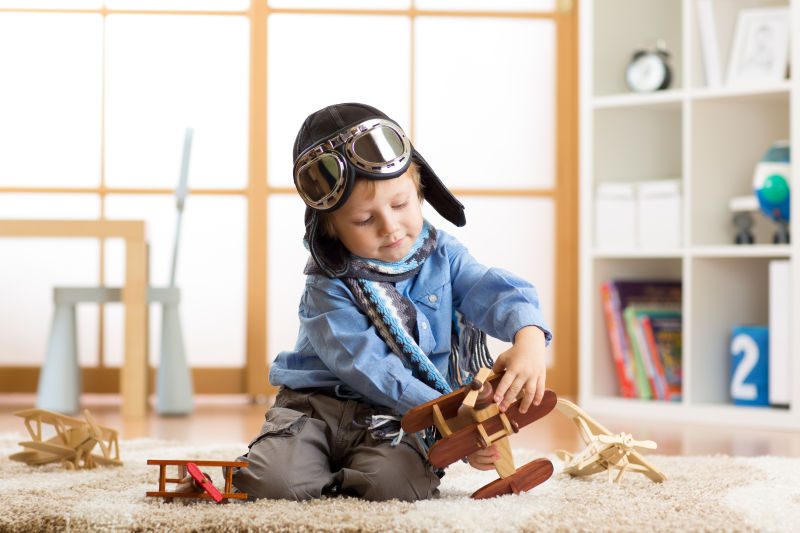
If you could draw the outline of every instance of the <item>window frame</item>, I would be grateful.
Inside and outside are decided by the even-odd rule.
[[[539,18],[553,20],[556,28],[555,121],[555,180],[551,188],[497,189],[453,189],[456,196],[502,196],[551,198],[554,202],[555,224],[554,274],[555,280],[553,366],[548,369],[548,387],[562,394],[573,395],[577,393],[578,186],[578,75],[577,36],[578,2],[574,0],[559,0],[553,12],[424,10],[415,8],[413,0],[409,9],[313,9],[271,8],[265,0],[253,0],[246,11],[166,10],[114,10],[103,7],[95,9],[0,8],[0,15],[5,12],[66,13],[99,13],[105,18],[111,14],[126,14],[224,16],[247,17],[250,26],[249,105],[247,184],[244,189],[191,189],[190,194],[245,196],[247,207],[246,276],[246,303],[245,364],[243,368],[226,369],[222,377],[218,368],[193,369],[196,392],[245,393],[254,397],[273,395],[277,390],[268,384],[267,324],[268,318],[268,198],[274,194],[294,194],[294,189],[270,186],[267,177],[267,93],[268,89],[267,36],[269,15],[281,13],[308,14],[389,15],[410,17],[411,22],[411,136],[414,130],[414,23],[417,17]],[[102,163],[99,187],[0,187],[0,193],[96,193],[100,199],[100,218],[105,220],[105,199],[108,194],[173,194],[172,189],[118,189],[106,187]],[[84,391],[108,392],[109,383],[119,383],[111,374],[119,370],[104,367],[102,348],[103,315],[101,311],[99,327],[101,339],[98,368],[85,372]],[[38,368],[25,371],[15,367],[0,367],[7,378],[0,381],[0,390],[15,392],[35,390]],[[105,242],[100,239],[100,263],[104,264]],[[100,267],[100,284],[106,280]],[[105,110],[105,93],[101,105]]]

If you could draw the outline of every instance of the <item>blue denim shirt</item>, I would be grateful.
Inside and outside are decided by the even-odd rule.
[[[293,389],[333,387],[340,396],[364,399],[372,403],[389,407],[402,414],[411,408],[439,397],[439,392],[415,378],[378,335],[370,320],[361,310],[348,289],[341,280],[318,275],[308,275],[299,308],[300,328],[294,350],[280,352],[270,369],[269,379],[274,386],[284,385]],[[396,289],[416,304],[419,345],[443,375],[447,378],[453,310],[457,310],[487,334],[510,343],[517,331],[531,324],[544,330],[548,345],[552,337],[540,309],[537,291],[531,284],[504,270],[480,265],[455,238],[439,230],[437,248],[414,277],[396,283]]]

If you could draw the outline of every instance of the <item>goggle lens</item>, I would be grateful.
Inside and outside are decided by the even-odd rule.
[[[299,171],[296,176],[297,188],[312,202],[317,203],[325,201],[325,203],[334,203],[342,193],[344,178],[344,166],[337,154],[329,152],[320,155]]]
[[[384,126],[379,126],[359,136],[353,141],[352,150],[355,154],[366,162],[381,166],[400,157],[404,154],[404,143],[402,138],[394,129]]]

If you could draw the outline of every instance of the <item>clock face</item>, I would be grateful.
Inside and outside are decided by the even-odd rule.
[[[629,86],[633,91],[640,92],[649,92],[661,89],[668,77],[668,67],[662,58],[658,55],[654,53],[645,53],[632,61],[629,65],[626,72],[626,80]]]

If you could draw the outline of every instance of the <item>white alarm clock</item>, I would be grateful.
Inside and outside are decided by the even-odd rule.
[[[666,89],[670,85],[672,74],[668,63],[669,55],[661,43],[653,50],[640,49],[635,52],[626,70],[626,82],[631,91],[643,93]]]

